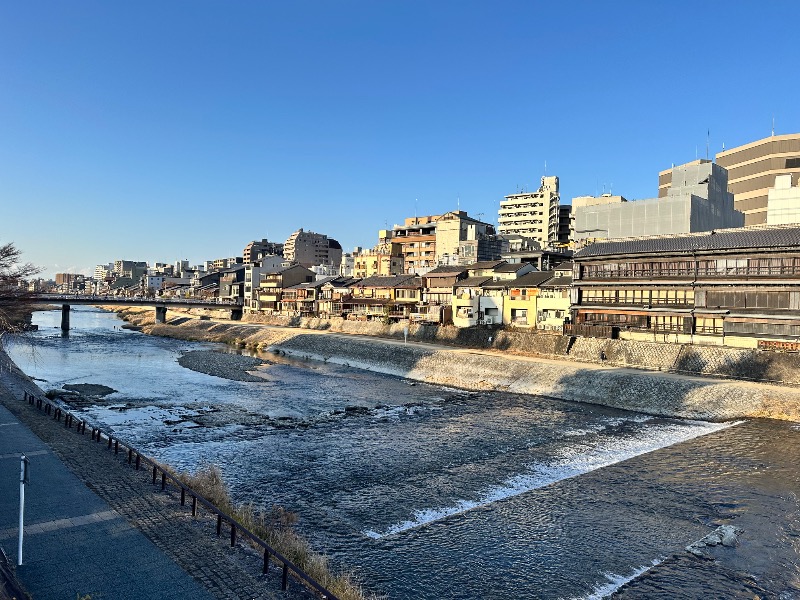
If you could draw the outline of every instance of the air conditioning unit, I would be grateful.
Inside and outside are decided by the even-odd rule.
[[[493,323],[493,318],[491,317],[485,317],[483,321],[485,325],[492,325]]]

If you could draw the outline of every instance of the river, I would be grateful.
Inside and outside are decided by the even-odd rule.
[[[445,389],[336,365],[264,355],[270,362],[257,370],[264,381],[232,381],[182,368],[176,359],[189,350],[233,352],[225,346],[152,337],[124,329],[117,315],[90,308],[73,308],[69,336],[60,335],[60,311],[36,312],[33,321],[40,331],[6,344],[10,356],[46,390],[72,383],[103,384],[118,391],[78,409],[159,460],[191,472],[207,462],[220,465],[236,499],[267,507],[277,503],[299,514],[301,530],[336,563],[353,569],[369,589],[393,599],[486,598],[588,599],[593,598],[800,598],[800,425],[766,420],[719,424],[654,417],[638,413],[536,397]],[[707,546],[699,558],[684,549],[722,525],[733,525],[740,531],[736,546]]]

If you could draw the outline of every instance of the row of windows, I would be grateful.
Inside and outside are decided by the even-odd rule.
[[[587,289],[582,291],[581,300],[584,303],[631,304],[644,305],[677,305],[694,306],[695,294],[694,290],[641,290]]]
[[[737,275],[755,276],[760,275],[800,275],[800,257],[780,257],[776,258],[744,258],[703,260],[628,262],[590,264],[583,266],[583,275],[587,278],[648,278],[685,276],[690,277]]]
[[[733,308],[755,308],[778,309],[786,309],[790,308],[790,292],[768,291],[708,291],[706,298],[706,305]]]
[[[687,334],[692,333],[693,327],[696,334],[721,334],[723,330],[723,319],[712,317],[699,317],[667,315],[637,315],[594,313],[585,313],[579,316],[579,321],[588,324],[617,326],[638,329],[648,330],[656,332],[683,333]]]

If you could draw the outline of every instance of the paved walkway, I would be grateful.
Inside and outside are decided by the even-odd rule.
[[[26,486],[25,535],[22,566],[16,568],[17,577],[36,600],[67,600],[90,595],[92,600],[113,599],[309,598],[309,594],[292,582],[288,592],[280,592],[280,578],[276,567],[269,578],[260,574],[261,556],[241,544],[234,548],[215,535],[216,518],[202,512],[193,520],[189,507],[180,507],[180,494],[174,490],[160,491],[160,485],[152,486],[148,471],[137,471],[126,464],[124,454],[116,455],[103,444],[91,443],[89,434],[80,435],[22,400],[24,389],[33,391],[33,385],[15,369],[8,372],[5,355],[0,351],[0,482],[0,545],[14,564],[17,558],[20,453],[30,458],[30,484]]]

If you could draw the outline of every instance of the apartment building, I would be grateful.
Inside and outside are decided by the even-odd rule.
[[[558,242],[559,228],[559,179],[555,176],[546,176],[541,178],[541,184],[536,192],[525,192],[508,195],[500,204],[498,223],[498,234],[503,235],[517,235],[536,240],[542,249]]]
[[[457,210],[440,215],[406,218],[404,225],[395,225],[392,230],[383,230],[378,233],[381,243],[398,243],[403,260],[403,272],[408,273],[423,274],[442,264],[451,265],[468,264],[475,261],[478,256],[488,259],[499,258],[502,247],[502,240],[497,236],[494,226],[471,217],[464,211]]]
[[[334,265],[338,268],[341,262],[342,254],[342,248],[339,242],[325,235],[309,231],[305,231],[301,228],[290,235],[283,246],[283,254],[287,261],[298,263],[306,267],[318,265]]]
[[[245,264],[252,263],[266,256],[282,256],[284,244],[271,242],[265,238],[259,241],[255,240],[250,242],[243,250],[242,258]]]

